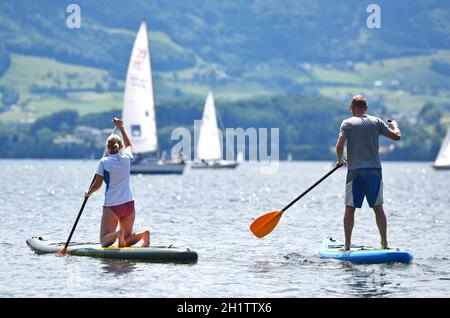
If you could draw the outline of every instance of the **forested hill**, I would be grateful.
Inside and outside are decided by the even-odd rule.
[[[122,79],[126,68],[132,43],[141,18],[146,16],[151,31],[160,32],[168,38],[157,38],[152,44],[152,49],[157,49],[160,53],[154,57],[156,70],[181,69],[193,66],[199,58],[209,63],[218,63],[229,73],[238,73],[252,65],[276,61],[291,65],[304,62],[327,63],[331,61],[368,61],[398,56],[425,54],[437,49],[448,49],[450,45],[449,15],[450,0],[377,0],[381,10],[382,29],[371,30],[367,28],[366,21],[369,14],[365,11],[370,2],[357,0],[336,1],[332,0],[258,0],[236,1],[174,0],[79,0],[75,2],[81,7],[82,24],[80,29],[69,29],[66,25],[66,6],[72,2],[57,0],[16,0],[0,2],[0,73],[8,62],[8,52],[51,57],[61,61],[105,68]]]
[[[338,124],[348,113],[346,107],[354,94],[363,94],[368,97],[370,112],[388,118],[396,118],[400,123],[405,137],[395,146],[384,144],[384,157],[401,160],[433,160],[450,123],[450,0],[378,0],[381,28],[369,28],[367,22],[372,13],[367,10],[372,1],[352,0],[111,0],[2,0],[0,4],[0,146],[3,150],[0,157],[48,157],[65,158],[75,152],[67,149],[75,146],[78,156],[87,157],[100,152],[96,143],[82,134],[109,124],[112,116],[120,115],[123,101],[124,79],[136,33],[143,18],[148,22],[158,130],[161,149],[169,149],[171,145],[170,134],[173,128],[181,126],[191,127],[194,119],[200,119],[205,97],[211,89],[214,93],[219,111],[228,127],[280,127],[280,151],[282,159],[291,153],[295,159],[332,159]],[[80,28],[70,28],[66,22],[75,12],[67,10],[72,3],[80,7]]]
[[[345,106],[337,104],[332,100],[321,98],[279,96],[274,98],[249,101],[227,102],[218,101],[218,111],[221,115],[221,121],[226,128],[279,128],[279,156],[283,161],[290,153],[295,160],[303,159],[314,160],[335,160],[334,149],[341,121],[349,115]],[[0,125],[0,145],[2,158],[87,158],[101,154],[106,136],[98,138],[91,131],[104,127],[109,135],[111,128],[111,117],[120,116],[120,110],[116,110],[79,116],[78,111],[66,110],[40,118],[31,125],[25,126]],[[381,138],[382,157],[392,160],[434,160],[440,146],[440,142],[445,134],[445,127],[439,122],[443,114],[441,109],[432,104],[426,104],[420,111],[420,120],[414,123],[401,121],[402,141],[394,143],[386,138]],[[169,152],[178,140],[171,140],[174,128],[183,127],[187,128],[193,133],[193,122],[201,117],[202,108],[199,100],[183,99],[163,103],[155,110],[158,121],[158,140],[160,148]]]

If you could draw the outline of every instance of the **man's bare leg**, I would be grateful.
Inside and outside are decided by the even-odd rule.
[[[354,216],[356,208],[348,205],[346,205],[345,210],[344,221],[343,219],[344,227],[345,240],[344,249],[346,250],[350,250],[351,240],[352,231],[354,224]]]
[[[374,213],[375,213],[377,226],[380,234],[381,242],[381,246],[384,250],[388,248],[387,235],[387,220],[386,216],[384,212],[383,205],[378,205],[373,207]]]

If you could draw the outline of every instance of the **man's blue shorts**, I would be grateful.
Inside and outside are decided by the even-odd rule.
[[[365,168],[349,171],[348,170],[346,185],[345,204],[351,206],[361,208],[365,196],[371,209],[375,206],[383,204],[383,193],[382,170],[379,168]]]

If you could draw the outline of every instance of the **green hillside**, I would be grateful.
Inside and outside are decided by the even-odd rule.
[[[69,29],[66,25],[66,3],[56,0],[19,0],[14,2],[0,1],[0,95],[4,89],[10,102],[0,108],[0,120],[18,120],[22,112],[33,112],[37,118],[54,110],[79,108],[81,113],[95,112],[120,106],[120,94],[134,38],[142,17],[146,17],[149,26],[156,99],[204,97],[209,89],[214,89],[216,95],[229,100],[249,99],[282,94],[330,97],[345,102],[356,93],[366,93],[379,107],[386,107],[393,112],[418,111],[425,102],[431,101],[445,108],[449,106],[450,60],[450,27],[449,20],[450,2],[441,0],[404,0],[394,1],[382,0],[377,2],[382,11],[382,29],[367,29],[367,3],[356,0],[341,2],[329,0],[314,2],[307,0],[258,0],[225,2],[197,0],[134,0],[125,2],[118,0],[79,0],[82,21],[80,29]],[[16,98],[13,88],[20,94],[20,109],[7,109]]]
[[[47,58],[12,54],[10,67],[0,79],[0,85],[15,89],[20,95],[19,102],[8,110],[0,113],[0,121],[18,121],[23,120],[32,121],[37,118],[65,109],[77,110],[82,114],[109,110],[113,107],[120,107],[122,94],[118,92],[110,92],[106,94],[96,93],[96,84],[107,89],[112,80],[105,70],[89,67],[66,64]]]
[[[0,36],[8,49],[14,52],[48,56],[78,64],[88,64],[124,73],[125,68],[121,66],[126,60],[134,37],[128,31],[135,32],[142,17],[146,17],[151,30],[164,33],[180,47],[178,51],[163,41],[154,43],[167,53],[156,58],[155,64],[162,70],[186,68],[193,65],[196,55],[207,62],[223,65],[227,73],[235,75],[243,71],[243,66],[253,66],[273,59],[285,61],[289,65],[301,62],[327,63],[331,61],[369,61],[391,57],[426,54],[438,49],[448,49],[450,44],[448,23],[450,3],[444,0],[381,0],[376,2],[382,10],[382,28],[378,30],[369,30],[366,25],[368,3],[360,0],[335,1],[283,0],[216,1],[210,0],[133,0],[129,1],[113,0],[79,0],[83,21],[81,29],[71,30],[65,27],[66,9],[67,3],[56,0],[19,0],[0,2]]]
[[[218,66],[200,61],[195,67],[181,71],[156,72],[154,77],[155,93],[157,102],[176,97],[203,99],[209,89],[213,89],[217,97],[226,100],[252,99],[265,96],[273,96],[286,93],[305,95],[322,95],[346,103],[355,93],[362,93],[368,96],[369,102],[386,107],[389,112],[416,112],[428,101],[450,110],[450,77],[432,68],[433,62],[450,63],[450,51],[439,51],[433,54],[422,56],[387,59],[370,64],[360,62],[346,69],[337,69],[330,65],[325,66],[313,64],[284,69],[282,65],[274,67],[262,67],[243,73],[241,77],[209,84],[208,80],[198,76],[218,69]],[[0,85],[15,89],[20,95],[19,103],[0,114],[0,121],[10,121],[31,120],[65,109],[77,110],[81,114],[95,113],[121,108],[124,82],[111,77],[106,70],[59,62],[53,59],[11,53],[11,65],[0,79]]]
[[[91,67],[62,63],[52,59],[40,57],[15,54],[11,54],[11,65],[4,75],[0,79],[0,84],[13,87],[26,97],[32,94],[32,87],[37,86],[49,89],[53,87],[61,89],[89,89],[93,87],[92,83],[103,83],[108,80],[108,75],[107,71]]]

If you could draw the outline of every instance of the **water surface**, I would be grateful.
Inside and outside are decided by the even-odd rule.
[[[183,176],[132,176],[132,186],[137,208],[136,229],[150,229],[154,245],[188,246],[199,253],[197,264],[158,264],[96,259],[87,257],[36,255],[24,244],[27,237],[40,236],[59,241],[66,239],[83,200],[83,194],[90,182],[96,166],[96,161],[18,160],[2,160],[1,178],[4,184],[0,198],[2,224],[0,230],[0,297],[329,297],[450,297],[450,171],[434,171],[429,163],[384,163],[385,206],[389,222],[388,233],[390,246],[410,249],[415,257],[412,264],[358,265],[318,258],[315,253],[323,238],[329,234],[341,241],[345,175],[344,169],[339,170],[287,211],[273,233],[263,239],[257,239],[249,232],[249,225],[257,216],[283,207],[331,169],[330,162],[285,162],[280,164],[279,172],[273,175],[262,175],[258,164],[246,163],[231,171],[186,170]],[[103,195],[100,191],[88,203],[73,237],[73,241],[97,241]],[[378,245],[379,239],[373,213],[365,202],[363,208],[357,212],[353,237],[355,243]]]

